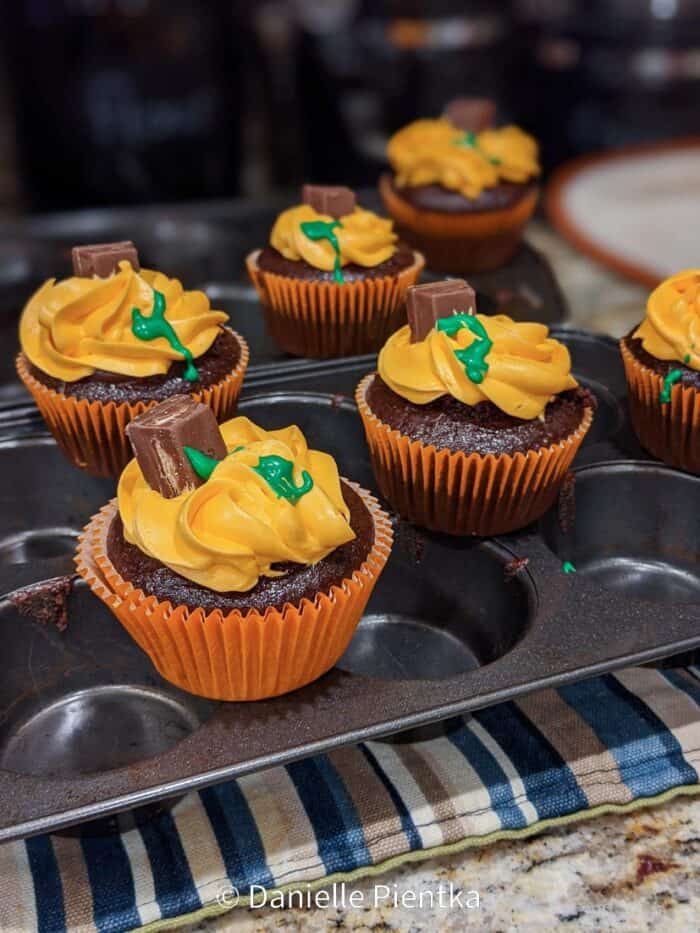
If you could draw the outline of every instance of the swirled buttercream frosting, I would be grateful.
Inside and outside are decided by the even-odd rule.
[[[254,587],[260,577],[281,575],[274,565],[288,562],[311,566],[356,536],[349,523],[349,512],[342,495],[337,465],[331,455],[309,448],[301,431],[295,426],[267,432],[243,416],[220,425],[228,453],[201,486],[168,500],[147,485],[137,461],[132,460],[122,474],[118,489],[118,506],[126,540],[187,579],[218,592],[246,592]]]
[[[117,273],[107,278],[72,277],[59,282],[52,278],[42,285],[25,306],[21,317],[19,333],[22,350],[33,365],[54,378],[67,382],[73,382],[91,375],[97,370],[138,378],[167,373],[172,362],[183,360],[183,354],[164,336],[145,339],[133,331],[135,314],[142,322],[158,312],[171,327],[177,341],[197,359],[211,347],[227,317],[223,312],[212,310],[206,295],[200,291],[185,291],[179,281],[152,270],[134,271],[128,261],[121,261]]]
[[[504,181],[523,183],[539,175],[538,146],[533,138],[517,127],[511,125],[496,129],[487,129],[479,133],[465,132],[455,127],[446,118],[417,120],[397,132],[389,141],[387,155],[395,174],[395,182],[398,187],[415,187],[436,184],[472,199],[477,198],[485,188],[493,187]]]
[[[410,328],[405,326],[390,337],[379,355],[378,370],[383,381],[398,395],[415,404],[423,405],[449,394],[466,405],[473,406],[485,401],[491,402],[508,415],[526,420],[541,416],[550,400],[557,394],[576,387],[577,383],[571,374],[571,362],[568,348],[549,335],[548,328],[543,324],[516,322],[504,315],[489,316],[478,314],[440,319],[424,340],[412,344]]]
[[[642,341],[643,348],[652,356],[659,360],[680,362],[694,370],[700,371],[700,270],[688,270],[676,274],[662,282],[649,296],[645,318],[632,336]]]
[[[394,232],[392,220],[380,217],[372,212],[358,207],[351,213],[336,219],[329,215],[319,214],[311,205],[303,204],[288,209],[279,215],[271,231],[270,245],[287,259],[295,261],[303,260],[318,270],[329,271],[352,263],[365,267],[374,267],[389,259],[396,251],[397,236]]]

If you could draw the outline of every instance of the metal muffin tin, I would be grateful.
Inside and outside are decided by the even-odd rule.
[[[631,432],[626,414],[624,373],[615,341],[556,326],[552,333],[571,348],[575,374],[599,399],[598,413],[576,461],[575,521],[570,494],[536,526],[495,540],[453,538],[425,532],[397,519],[393,552],[351,645],[337,667],[312,685],[285,697],[249,704],[218,703],[191,696],[167,684],[105,606],[78,580],[67,599],[67,630],[19,611],[14,598],[22,588],[72,574],[72,556],[78,531],[114,491],[114,483],[84,476],[64,459],[29,404],[9,404],[0,415],[0,515],[0,625],[5,657],[0,693],[0,841],[86,823],[93,832],[120,825],[123,812],[147,817],[149,805],[163,805],[187,791],[345,744],[416,729],[536,690],[688,651],[700,645],[700,478],[671,470],[645,457]],[[246,377],[239,411],[269,428],[298,423],[310,443],[335,455],[342,473],[376,492],[362,426],[352,398],[355,386],[376,365],[373,356],[318,362],[285,358],[266,342],[256,301],[249,288],[228,283],[209,289],[251,344],[254,364]],[[562,573],[564,560],[577,566],[577,574]]]
[[[644,459],[628,429],[624,405],[624,381],[614,341],[557,328],[553,332],[571,347],[576,375],[600,398],[599,414],[577,462],[576,517],[571,533],[563,533],[556,507],[538,526],[497,540],[455,539],[429,533],[397,520],[394,551],[348,651],[336,669],[311,686],[282,698],[250,704],[220,704],[189,696],[165,683],[108,610],[79,582],[69,597],[67,631],[20,614],[6,594],[0,605],[5,664],[0,695],[0,840],[59,828],[172,797],[192,789],[340,745],[412,728],[550,686],[691,649],[700,643],[700,575],[697,514],[700,507],[700,480]],[[0,473],[4,476],[0,549],[0,593],[70,572],[76,533],[113,491],[113,484],[84,476],[69,465],[49,437],[10,438],[0,443]],[[370,357],[323,363],[299,362],[296,368],[251,374],[239,410],[269,428],[297,422],[311,443],[334,454],[342,473],[371,488],[374,484],[360,420],[351,398],[356,383],[375,363]],[[571,559],[579,573],[565,575],[562,561]]]

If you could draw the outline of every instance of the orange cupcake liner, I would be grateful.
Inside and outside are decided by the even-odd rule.
[[[532,215],[537,205],[539,190],[535,189],[509,208],[456,214],[417,209],[399,196],[394,189],[389,174],[380,177],[379,190],[387,211],[393,218],[400,237],[424,254],[429,270],[440,273],[471,273],[491,270],[502,266],[512,258],[522,238],[523,228]]]
[[[106,544],[110,526],[118,511],[114,499],[92,518],[79,539],[76,567],[96,595],[108,606],[166,680],[191,693],[214,699],[233,701],[256,700],[280,695],[307,685],[329,670],[344,653],[360,620],[368,600],[390,554],[393,537],[390,520],[370,494],[353,483],[348,483],[360,495],[374,522],[374,542],[363,564],[339,584],[317,595],[313,601],[304,599],[297,605],[285,604],[282,610],[270,607],[264,613],[254,610],[223,613],[170,605],[140,591],[120,576],[108,556]]]
[[[44,385],[31,374],[27,358],[21,351],[16,361],[18,375],[32,396],[49,429],[63,452],[74,465],[96,476],[117,478],[133,455],[125,430],[131,420],[158,403],[154,401],[130,403],[89,401],[62,394]],[[220,423],[234,414],[249,359],[249,351],[246,341],[234,331],[241,348],[241,355],[235,368],[224,379],[191,395],[211,408]]]
[[[381,493],[401,516],[422,527],[449,534],[488,536],[504,534],[526,526],[543,515],[555,502],[560,486],[592,421],[594,411],[587,407],[580,426],[565,439],[550,446],[522,453],[493,455],[469,454],[436,448],[411,439],[385,424],[373,414],[366,401],[366,391],[375,374],[369,374],[360,383],[356,391],[356,401],[364,426],[375,476]]]
[[[350,282],[344,284],[298,279],[264,271],[258,266],[259,249],[247,255],[246,266],[263,306],[268,332],[287,353],[299,356],[325,358],[376,353],[392,333],[406,323],[405,296],[407,288],[416,283],[425,264],[423,256],[414,252],[414,263],[395,275]]]
[[[695,474],[700,474],[700,390],[677,383],[671,389],[670,403],[663,404],[659,401],[663,385],[663,378],[638,360],[632,353],[623,338],[620,345],[629,392],[628,402],[633,428],[642,446],[655,457],[670,465]]]

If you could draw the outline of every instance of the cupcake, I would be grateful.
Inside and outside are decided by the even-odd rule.
[[[402,239],[424,253],[429,270],[437,272],[465,274],[498,268],[510,260],[519,245],[523,228],[535,209],[539,189],[535,180],[540,173],[537,142],[516,126],[491,127],[495,107],[490,101],[458,100],[450,104],[441,118],[416,120],[390,138],[387,151],[392,173],[383,175],[380,181],[380,193]]]
[[[255,700],[290,692],[318,678],[335,664],[347,647],[391,550],[391,523],[368,492],[340,477],[333,457],[308,448],[302,432],[294,426],[268,432],[240,416],[218,427],[210,409],[185,396],[168,400],[132,421],[128,431],[136,456],[121,474],[117,497],[94,516],[81,537],[77,558],[78,571],[148,655],[163,678],[191,693],[220,700]]]
[[[646,317],[620,344],[629,391],[629,404],[632,423],[641,444],[655,457],[671,465],[695,474],[700,474],[700,270],[687,270],[666,279],[649,295]]]
[[[246,260],[248,271],[262,302],[268,331],[281,348],[292,355],[323,358],[376,352],[391,333],[405,322],[405,290],[417,281],[424,264],[422,255],[398,244],[391,221],[357,206],[355,195],[349,188],[304,185],[301,203],[281,213],[271,230],[269,246],[250,253]]]
[[[373,468],[381,493],[401,516],[427,528],[456,535],[496,535],[516,530],[537,519],[550,507],[591,422],[596,400],[573,379],[568,348],[548,335],[547,326],[537,323],[519,323],[504,315],[488,316],[476,313],[474,292],[464,281],[456,279],[414,287],[408,292],[408,325],[391,336],[379,354],[378,371],[367,376],[357,387],[356,399],[365,429]]]
[[[228,315],[211,309],[204,292],[184,291],[179,281],[140,267],[134,245],[129,242],[78,247],[73,250],[74,276],[62,281],[49,280],[32,296],[22,312],[19,331],[21,350],[17,359],[17,370],[62,450],[75,465],[95,475],[117,477],[132,455],[124,430],[132,418],[174,394],[188,393],[210,406],[220,421],[233,415],[248,360],[248,347],[242,337],[224,325]]]

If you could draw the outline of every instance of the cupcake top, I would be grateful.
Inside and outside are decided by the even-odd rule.
[[[397,250],[397,235],[393,232],[393,222],[357,206],[354,192],[347,188],[304,185],[303,203],[288,209],[278,216],[270,235],[270,245],[287,260],[302,261],[319,270],[333,272],[335,281],[341,285],[344,281],[342,267],[353,264],[367,268],[376,267],[391,258]]]
[[[275,565],[289,562],[306,566],[317,563],[338,547],[354,539],[336,465],[332,456],[309,448],[301,431],[295,426],[267,432],[243,416],[220,425],[223,446],[215,457],[196,447],[180,444],[183,438],[206,448],[217,425],[210,410],[184,397],[178,397],[141,416],[145,421],[129,434],[137,456],[123,471],[118,488],[118,506],[126,540],[186,579],[218,592],[247,592],[262,578],[282,575]],[[176,486],[161,491],[153,477],[152,466]],[[214,419],[205,431],[189,428],[190,410],[195,421]],[[198,485],[186,479],[190,467]],[[176,452],[169,446],[174,437],[179,446]]]
[[[695,371],[700,371],[700,270],[687,270],[676,274],[662,282],[649,296],[645,318],[632,336],[641,340],[643,349],[658,360],[678,362]]]
[[[506,315],[489,316],[475,313],[472,290],[461,279],[414,287],[409,293],[409,324],[392,335],[379,354],[378,369],[380,377],[393,392],[414,404],[425,405],[447,394],[466,405],[473,406],[485,401],[491,402],[508,415],[524,420],[531,420],[543,416],[546,407],[553,397],[579,385],[571,374],[571,359],[567,347],[549,335],[548,329],[544,324],[516,322]],[[432,302],[427,327],[425,318],[427,298]],[[445,313],[444,303],[453,304],[456,310]]]
[[[211,309],[207,296],[202,291],[184,291],[180,282],[155,271],[140,268],[132,244],[124,259],[119,251],[111,252],[109,265],[87,266],[74,257],[75,275],[60,282],[49,278],[32,297],[22,312],[19,333],[22,350],[31,363],[49,376],[69,383],[91,376],[96,370],[137,378],[165,374],[174,361],[187,360],[186,379],[194,382],[198,377],[194,361],[210,348],[227,318],[226,314]],[[119,243],[98,247],[80,247],[75,250],[101,250]]]
[[[399,130],[388,142],[387,155],[394,172],[396,187],[415,187],[435,185],[457,192],[469,199],[476,199],[485,189],[495,187],[503,182],[526,183],[540,174],[537,142],[517,126],[511,125],[496,129],[486,124],[491,115],[468,113],[467,100],[462,108],[450,105],[442,117],[435,119],[420,119]]]

